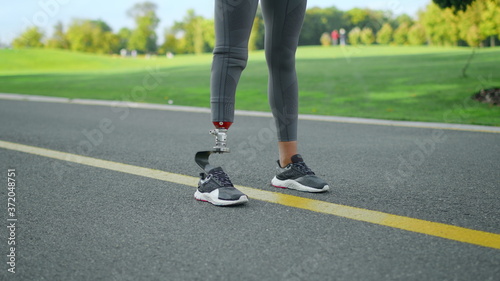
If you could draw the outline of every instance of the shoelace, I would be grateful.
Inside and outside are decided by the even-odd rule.
[[[306,162],[296,162],[298,163],[293,163],[293,166],[299,171],[304,174],[311,175],[315,175],[315,173],[304,163]]]
[[[212,177],[218,181],[223,186],[227,187],[228,186],[233,186],[232,182],[230,181],[229,176],[222,170],[218,170],[220,171],[213,171],[215,172],[211,173]]]

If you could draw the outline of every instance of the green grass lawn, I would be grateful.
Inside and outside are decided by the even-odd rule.
[[[403,120],[477,124],[500,126],[500,107],[476,102],[469,98],[472,94],[483,88],[500,87],[500,48],[479,49],[468,70],[468,78],[461,78],[461,71],[471,51],[467,48],[407,47],[370,46],[345,48],[301,47],[297,53],[297,68],[300,90],[300,112],[304,114],[315,114]],[[177,56],[173,60],[162,57],[148,59],[142,58],[124,58],[77,53],[55,50],[0,50],[0,92],[79,98],[134,101],[165,104],[170,100],[177,105],[209,107],[210,54]],[[267,100],[267,71],[263,51],[250,53],[250,60],[238,87],[236,109],[269,111]]]

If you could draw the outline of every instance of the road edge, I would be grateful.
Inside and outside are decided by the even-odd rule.
[[[500,127],[492,126],[475,125],[448,123],[425,122],[376,119],[350,117],[317,115],[299,114],[299,120],[321,121],[330,122],[354,124],[375,125],[403,127],[452,130],[493,133],[500,133]],[[31,95],[20,94],[0,93],[0,99],[9,100],[39,102],[59,103],[121,107],[135,108],[155,110],[163,110],[202,113],[211,113],[209,108],[185,106],[143,103],[115,100],[116,101],[105,100],[83,99],[74,99],[58,97]],[[242,116],[265,117],[272,117],[271,112],[265,112],[241,110],[235,110],[235,114]]]

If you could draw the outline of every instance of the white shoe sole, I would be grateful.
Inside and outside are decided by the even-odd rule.
[[[209,193],[202,193],[197,190],[196,191],[194,195],[194,198],[199,201],[209,202],[210,203],[217,206],[226,206],[243,204],[248,202],[248,198],[246,195],[242,195],[238,200],[222,200],[218,198],[218,191],[217,189]]]
[[[300,183],[294,180],[279,180],[276,176],[272,179],[271,183],[274,187],[287,189],[291,189],[306,192],[310,192],[315,193],[324,192],[330,189],[328,185],[323,186],[323,188],[319,189],[318,188],[314,188],[300,184]]]

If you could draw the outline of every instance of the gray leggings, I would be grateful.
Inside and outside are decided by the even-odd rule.
[[[278,141],[297,141],[298,97],[298,87],[295,66],[295,54],[306,8],[307,0],[260,0],[265,24],[265,53],[269,71],[268,94],[269,103],[276,122]],[[235,92],[241,74],[246,66],[248,58],[248,42],[259,0],[215,0],[215,23],[216,41],[213,60],[211,78],[211,109],[213,122],[233,122],[234,116]]]

